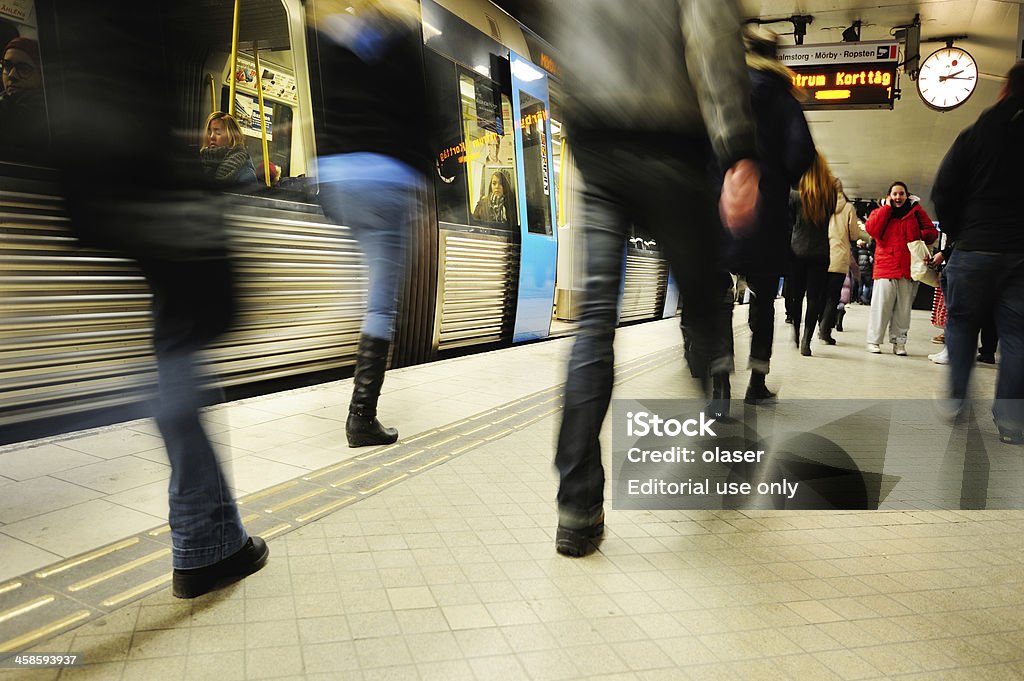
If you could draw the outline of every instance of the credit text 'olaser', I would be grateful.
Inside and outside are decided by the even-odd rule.
[[[627,412],[627,435],[640,437],[648,435],[676,437],[681,434],[689,436],[717,436],[711,427],[715,423],[715,419],[706,419],[705,414],[701,412],[698,419],[687,419],[682,421],[675,419],[663,419],[656,414],[651,414],[645,412]]]

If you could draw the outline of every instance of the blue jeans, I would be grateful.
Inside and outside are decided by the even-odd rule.
[[[685,318],[685,330],[691,374],[697,377],[732,371],[731,317],[721,314],[721,302],[732,282],[727,272],[720,268],[721,231],[715,201],[704,170],[707,158],[698,152],[684,158],[667,152],[656,143],[626,148],[597,139],[576,147],[576,163],[586,185],[582,229],[586,251],[586,276],[578,330],[569,361],[563,417],[558,437],[555,463],[560,475],[558,498],[560,523],[570,527],[587,525],[603,507],[604,472],[598,435],[610,401],[614,375],[613,344],[623,272],[623,252],[631,223],[655,238],[677,279]]]
[[[350,227],[360,245],[368,270],[367,314],[362,327],[362,334],[391,341],[394,336],[399,290],[404,278],[407,248],[412,223],[419,211],[419,199],[422,177],[403,163],[381,155],[360,153],[331,156],[322,159],[319,199],[324,212],[332,222]]]
[[[248,538],[217,457],[200,421],[199,411],[203,403],[195,370],[194,354],[227,329],[233,318],[233,289],[230,265],[226,259],[196,262],[139,262],[153,295],[154,341],[158,371],[159,402],[156,413],[156,422],[163,438],[171,467],[169,490],[169,522],[173,544],[172,563],[176,569],[190,569],[208,566],[240,550]]]
[[[1024,429],[1024,253],[990,253],[955,249],[943,274],[943,288],[948,313],[945,334],[950,363],[950,395],[958,402],[966,399],[970,375],[975,363],[978,335],[988,316],[993,313],[1001,351],[993,415],[998,426],[1013,429]]]

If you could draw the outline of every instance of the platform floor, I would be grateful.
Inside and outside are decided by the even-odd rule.
[[[0,670],[0,679],[217,679],[617,679],[1024,679],[1024,511],[805,512],[608,511],[606,538],[597,554],[573,561],[553,552],[556,480],[551,465],[569,338],[389,372],[380,417],[404,435],[396,448],[348,450],[342,433],[350,380],[213,407],[206,415],[253,533],[270,535],[271,561],[263,571],[228,589],[191,601],[175,600],[167,588],[166,459],[152,423],[141,421],[0,449],[0,650],[75,652],[88,664],[64,669]],[[926,312],[915,312],[907,358],[864,352],[867,307],[851,306],[838,346],[813,345],[814,357],[800,357],[780,320],[769,385],[785,398],[926,397],[943,386],[943,369],[924,358],[936,350]],[[682,365],[677,321],[668,320],[620,329],[616,343],[617,397],[674,398],[698,396]],[[747,356],[746,307],[736,308],[737,358]],[[979,364],[974,386],[978,396],[992,395],[995,371]],[[1000,446],[990,423],[982,437]]]

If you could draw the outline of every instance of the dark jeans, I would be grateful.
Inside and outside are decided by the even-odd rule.
[[[689,347],[690,371],[696,376],[732,371],[731,323],[719,312],[731,280],[727,272],[719,269],[721,236],[717,207],[704,170],[706,158],[698,153],[684,159],[670,154],[652,143],[648,148],[621,148],[614,143],[594,140],[576,147],[576,164],[585,182],[582,227],[586,251],[585,293],[580,314],[580,324],[569,361],[564,410],[554,461],[560,475],[558,499],[561,524],[583,524],[603,507],[604,476],[598,435],[609,404],[613,382],[613,345],[623,273],[623,252],[631,223],[654,237],[676,276],[685,317],[685,334]]]
[[[825,303],[826,285],[829,261],[828,256],[813,256],[809,257],[795,256],[792,262],[792,282],[790,290],[792,297],[794,323],[798,325],[803,307],[803,300],[806,294],[807,302],[807,308],[803,315],[805,332],[813,331],[821,316]]]
[[[978,335],[989,314],[994,314],[1002,354],[999,366],[993,415],[997,424],[1005,428],[1024,428],[1024,253],[1002,254],[955,249],[943,274],[943,286],[948,314],[945,334],[950,363],[950,395],[959,402],[966,398],[971,371],[974,367]]]
[[[153,295],[154,341],[158,371],[159,404],[156,415],[156,422],[163,438],[171,467],[169,490],[169,518],[173,547],[172,565],[180,570],[210,565],[238,551],[249,538],[241,523],[238,510],[214,451],[200,421],[199,412],[202,402],[195,366],[195,354],[231,326],[234,308],[232,274],[227,258],[219,260],[179,263],[149,261],[140,263]]]
[[[998,346],[998,333],[995,321],[994,311],[988,315],[982,326],[980,332],[980,341],[979,354],[985,355],[994,356]]]
[[[873,279],[870,274],[862,273],[858,289],[858,294],[857,299],[862,303],[860,304],[870,305],[873,286]]]
[[[769,373],[774,335],[775,315],[775,298],[777,294],[780,274],[770,275],[747,275],[746,280],[751,293],[748,314],[748,325],[752,333],[749,360],[750,370],[766,374]]]
[[[846,273],[839,273],[827,272],[826,286],[824,306],[821,317],[819,332],[822,334],[830,334],[836,325],[838,308],[842,295],[843,286],[846,277]]]

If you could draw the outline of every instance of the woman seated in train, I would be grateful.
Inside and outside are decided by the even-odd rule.
[[[473,217],[478,220],[495,223],[499,223],[503,226],[510,228],[514,225],[513,219],[514,211],[513,195],[510,181],[500,169],[491,175],[488,194],[481,197],[473,212]]]
[[[200,152],[200,161],[204,174],[216,184],[224,188],[255,188],[258,183],[256,172],[251,158],[245,146],[243,133],[235,119],[227,113],[216,111],[209,115],[206,122],[204,144]]]

